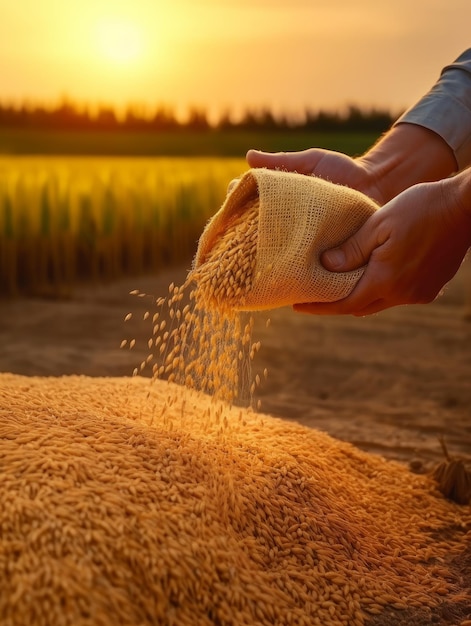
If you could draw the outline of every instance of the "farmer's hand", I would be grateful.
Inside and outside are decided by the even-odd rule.
[[[289,152],[269,153],[250,150],[247,154],[246,158],[250,167],[263,167],[288,171],[295,171],[302,174],[315,175],[335,183],[349,186],[364,193],[382,204],[385,200],[383,194],[376,181],[373,172],[361,158],[354,159],[342,153],[316,148],[298,152]]]
[[[327,251],[321,257],[322,264],[331,271],[347,271],[366,265],[364,274],[350,295],[344,299],[333,303],[315,303],[294,305],[296,311],[321,315],[338,314],[368,315],[396,305],[432,302],[443,287],[456,273],[471,244],[471,168],[454,177],[437,182],[418,184],[404,191],[371,216],[359,231],[338,248]]]
[[[432,131],[414,124],[401,123],[392,128],[369,150],[362,156],[355,159],[341,153],[315,148],[299,152],[283,153],[268,153],[251,150],[247,153],[247,161],[250,167],[263,167],[297,172],[309,175],[315,175],[335,183],[349,186],[362,192],[374,199],[380,204],[387,202],[403,190],[417,183],[441,179],[456,171],[457,167],[453,151],[441,137]]]

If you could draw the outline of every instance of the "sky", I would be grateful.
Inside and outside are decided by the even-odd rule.
[[[182,114],[191,106],[203,108],[213,117],[230,110],[236,114],[249,108],[267,107],[274,111],[297,115],[306,109],[340,110],[351,104],[399,112],[416,101],[433,85],[443,67],[471,45],[471,0],[60,0],[0,0],[0,101],[15,103],[30,102],[51,105],[67,98],[84,105],[107,104],[122,110],[127,104],[151,109],[160,104]]]

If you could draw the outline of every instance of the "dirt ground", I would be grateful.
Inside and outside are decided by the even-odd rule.
[[[416,469],[443,458],[438,437],[444,436],[451,454],[471,455],[471,322],[465,314],[471,312],[471,263],[468,259],[441,298],[432,304],[395,308],[367,318],[341,317],[316,317],[296,314],[290,308],[270,312],[271,326],[265,327],[266,314],[257,321],[253,337],[262,341],[262,347],[256,358],[256,367],[269,369],[269,376],[259,394],[264,412],[303,423],[350,442],[367,451],[407,463],[412,461]],[[132,311],[135,319],[142,319],[142,313],[152,305],[151,299],[130,296],[129,291],[136,288],[155,296],[166,295],[169,282],[181,283],[187,271],[180,269],[150,277],[125,279],[117,283],[76,288],[67,299],[55,300],[37,298],[0,301],[0,371],[29,375],[54,376],[72,374],[95,376],[129,376],[147,352],[148,324],[135,326],[131,331],[124,321],[125,314]],[[131,335],[138,339],[134,351],[120,349],[121,340]]]

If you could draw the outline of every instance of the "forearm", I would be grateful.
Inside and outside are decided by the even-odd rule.
[[[471,165],[471,48],[459,56],[455,62],[444,68],[436,84],[413,106],[399,119],[388,133],[365,155],[359,159],[382,192],[387,201],[413,184],[443,179],[455,172]]]
[[[471,165],[471,48],[461,54],[454,62],[443,69],[437,82],[419,101],[401,116],[396,124],[406,123],[417,124],[438,134],[450,147],[453,151],[459,171]]]
[[[393,128],[385,135],[364,155],[359,160],[373,181],[381,190],[384,201],[388,201],[405,189],[417,183],[433,181],[442,179],[457,171],[457,164],[452,149],[439,135],[428,129],[414,124],[402,123]]]
[[[444,69],[436,85],[422,99],[397,121],[389,131],[363,156],[353,159],[343,154],[317,148],[293,153],[265,153],[250,150],[246,156],[250,167],[266,167],[316,175],[361,191],[383,205],[405,190],[417,184],[447,179],[451,175],[471,165],[471,49],[465,52],[452,64]]]

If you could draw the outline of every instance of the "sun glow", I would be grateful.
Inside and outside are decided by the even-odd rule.
[[[144,53],[144,47],[143,34],[137,24],[127,21],[115,19],[110,19],[101,22],[97,25],[96,34],[98,51],[103,58],[112,63],[118,65],[130,65],[141,61]]]

